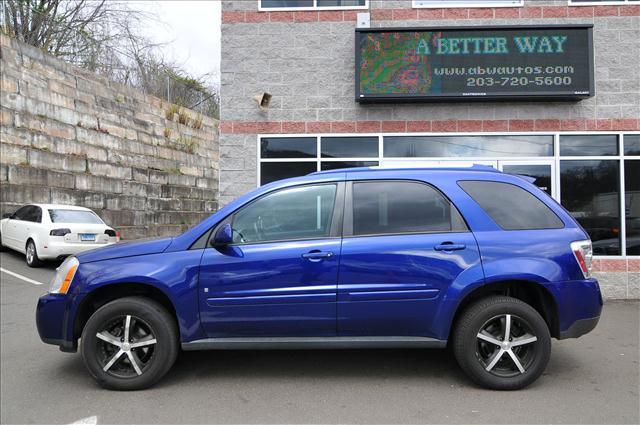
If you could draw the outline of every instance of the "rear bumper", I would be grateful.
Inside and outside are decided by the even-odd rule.
[[[51,242],[46,245],[46,248],[38,249],[38,256],[42,259],[57,259],[59,258],[78,254],[82,252],[108,246],[115,244],[115,242],[99,243],[75,243]]]
[[[551,283],[544,286],[553,294],[556,304],[558,316],[557,339],[577,338],[593,330],[596,326],[600,317],[603,305],[603,301],[597,279],[592,278],[583,280]]]
[[[46,343],[59,346],[61,351],[69,352],[73,352],[77,351],[77,340],[70,338],[68,329],[69,310],[71,303],[69,297],[64,295],[52,294],[45,294],[39,298],[36,310],[36,322],[39,335],[42,341]]]
[[[596,317],[576,320],[566,331],[561,331],[558,339],[562,339],[577,338],[583,335],[588,333],[594,329],[599,321],[600,316]]]

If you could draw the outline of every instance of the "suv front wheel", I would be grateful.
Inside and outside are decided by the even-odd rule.
[[[82,333],[81,352],[85,366],[100,385],[106,388],[118,390],[136,390],[146,388],[154,384],[166,374],[173,364],[178,354],[178,334],[175,322],[164,307],[152,300],[140,297],[127,297],[112,301],[99,308],[89,319]]]
[[[539,313],[529,305],[517,299],[505,296],[491,296],[480,300],[469,307],[461,316],[454,331],[454,351],[457,361],[464,372],[480,385],[497,390],[515,390],[525,387],[533,382],[543,373],[549,360],[551,347],[551,337],[546,323]]]

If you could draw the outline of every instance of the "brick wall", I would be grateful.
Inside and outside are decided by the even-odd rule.
[[[170,104],[130,88],[77,68],[6,36],[0,36],[1,55],[0,140],[1,153],[0,172],[1,195],[0,212],[10,212],[23,203],[57,203],[84,206],[94,210],[108,223],[120,230],[124,239],[175,234],[211,214],[218,207],[218,122],[212,118],[202,117],[194,111],[182,110],[189,117],[186,125],[178,123],[178,114],[167,120]]]
[[[640,5],[618,6],[568,6],[565,0],[525,0],[525,7],[502,8],[412,9],[411,0],[371,1],[371,26],[376,27],[406,26],[594,23],[596,96],[579,102],[528,103],[520,102],[360,105],[354,101],[354,30],[357,11],[258,12],[258,0],[222,2],[222,90],[220,152],[221,158],[220,200],[223,204],[256,185],[256,133],[403,132],[615,130],[640,130]],[[274,96],[268,111],[261,112],[251,97],[266,90]]]

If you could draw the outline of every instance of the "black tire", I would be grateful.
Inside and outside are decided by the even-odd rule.
[[[175,362],[178,352],[178,332],[175,321],[165,308],[155,301],[141,297],[126,297],[109,302],[97,310],[89,319],[83,330],[80,346],[84,364],[101,387],[116,390],[138,390],[150,387],[162,378]],[[149,344],[136,348],[123,346],[124,327],[129,316],[130,328],[130,344],[143,343]],[[112,337],[115,342],[121,342],[119,347],[96,336],[98,333]],[[104,369],[119,352],[127,348],[117,358],[106,371]],[[132,355],[138,370],[136,370],[131,360]]]
[[[2,243],[2,235],[0,231],[0,252],[5,252],[5,248],[3,244]]]
[[[36,247],[34,242],[31,238],[27,242],[25,249],[25,256],[26,262],[28,266],[34,268],[40,267],[45,263],[39,259]]]
[[[549,360],[551,348],[551,338],[547,324],[537,311],[523,301],[505,296],[491,296],[477,301],[465,310],[457,322],[454,331],[454,354],[462,370],[476,383],[487,388],[498,390],[515,390],[523,388],[535,381],[544,371]],[[510,330],[509,335],[512,340],[507,344],[503,344],[508,326]],[[513,359],[512,354],[516,356],[518,363]]]

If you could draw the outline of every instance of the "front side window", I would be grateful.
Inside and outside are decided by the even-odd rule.
[[[319,9],[337,9],[360,8],[368,7],[367,0],[260,0],[260,9],[267,10],[273,9],[277,10],[290,9],[294,10],[297,9]]]
[[[295,187],[271,193],[251,203],[234,214],[232,221],[233,237],[233,243],[253,243],[301,239],[312,239],[329,237],[336,193],[336,184],[326,184],[324,185]]]
[[[527,230],[563,228],[564,224],[554,212],[538,198],[521,187],[507,183],[491,181],[459,181],[459,186],[476,201],[485,212],[502,228],[506,230]]]
[[[94,213],[90,211],[79,210],[57,209],[49,209],[49,215],[52,223],[70,223],[93,224],[104,224],[100,218]]]
[[[416,182],[358,182],[353,184],[353,236],[413,233],[425,233],[466,231],[466,225],[455,207],[435,189],[428,185]]]
[[[522,6],[524,2],[523,0],[413,0],[413,7],[418,8],[436,8],[459,7],[515,7]]]

